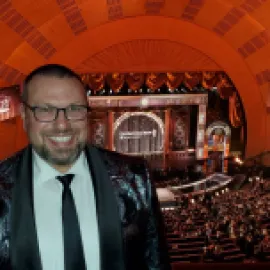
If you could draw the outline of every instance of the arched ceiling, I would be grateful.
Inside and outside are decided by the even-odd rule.
[[[270,135],[269,121],[270,101],[270,15],[270,0],[97,0],[2,0],[0,4],[0,31],[1,35],[0,52],[0,87],[7,86],[20,83],[26,74],[39,65],[55,62],[67,65],[81,73],[91,72],[164,71],[211,70],[223,70],[230,76],[239,92],[244,105],[248,122],[248,140],[255,140],[257,133]],[[248,152],[252,154],[270,147],[270,143],[265,140],[258,146],[248,145]]]
[[[73,68],[81,71],[112,70],[119,67],[101,63],[101,58],[110,56],[110,61],[116,55],[123,70],[122,64],[127,65],[124,60],[133,57],[136,62],[140,62],[135,55],[141,55],[140,59],[155,58],[158,51],[161,57],[171,57],[170,61],[178,62],[179,70],[188,69],[201,69],[201,63],[204,69],[224,68],[215,63],[215,59],[209,59],[209,55],[199,50],[194,53],[194,46],[187,47],[184,43],[179,47],[179,43],[175,45],[169,40],[155,41],[158,37],[157,32],[164,29],[156,28],[155,19],[160,20],[167,18],[188,22],[216,36],[234,49],[245,62],[260,85],[264,84],[270,77],[270,19],[269,15],[270,7],[270,0],[180,0],[101,0],[97,1],[91,0],[5,0],[0,2],[0,31],[1,35],[0,70],[1,86],[9,85],[20,82],[23,76],[38,65],[51,62],[55,59],[63,63],[67,62]],[[101,26],[121,21],[118,30],[128,31],[132,32],[139,29],[128,29],[125,21],[131,18],[136,18],[138,22],[145,16],[154,16],[153,22],[145,26],[148,33],[141,36],[142,41],[150,40],[150,44],[136,40],[123,40],[120,45],[119,39],[102,46],[101,39],[107,40],[106,36],[110,38],[116,33],[105,33]],[[173,34],[177,36],[191,35],[195,34],[175,30]],[[76,49],[81,51],[69,51],[69,46],[77,44]],[[208,43],[213,42],[206,35],[203,42]],[[91,61],[94,55],[96,64],[99,58],[100,64],[94,65]],[[171,31],[167,22],[163,27],[167,31]],[[90,39],[79,39],[83,35]],[[76,59],[78,54],[84,56]],[[62,52],[67,50],[69,55]],[[195,67],[198,60],[199,66]],[[95,28],[101,30],[95,32]],[[142,50],[143,55],[139,54]],[[129,65],[128,70],[132,69]]]

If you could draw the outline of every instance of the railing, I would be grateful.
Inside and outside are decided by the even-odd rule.
[[[270,268],[270,263],[207,263],[209,264],[203,263],[173,263],[172,265],[172,269],[175,270],[206,270],[204,269],[211,270],[217,270],[215,269],[222,270],[229,270],[227,269],[234,270],[258,270],[256,269],[263,270],[269,270]]]

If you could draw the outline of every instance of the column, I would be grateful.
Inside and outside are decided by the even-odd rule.
[[[108,111],[107,126],[107,149],[110,150],[114,150],[114,112],[111,110]]]
[[[205,156],[204,152],[205,148],[205,134],[206,116],[206,105],[204,104],[200,104],[199,106],[197,122],[197,130],[196,149],[196,158],[199,159],[203,159]]]
[[[164,171],[166,171],[168,167],[168,160],[170,149],[170,129],[171,113],[171,109],[169,108],[168,107],[165,111],[165,122],[164,139],[164,143],[163,160],[163,167]]]

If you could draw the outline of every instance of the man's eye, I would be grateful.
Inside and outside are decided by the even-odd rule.
[[[70,106],[69,109],[71,111],[79,111],[83,110],[83,107],[81,106],[72,105],[74,106]]]
[[[36,108],[38,112],[43,113],[47,113],[54,112],[54,108],[50,107],[40,107]]]

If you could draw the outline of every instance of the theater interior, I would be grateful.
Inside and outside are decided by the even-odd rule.
[[[20,96],[23,80],[35,67],[49,63],[58,63],[68,66],[81,75],[92,111],[89,115],[89,142],[102,147],[130,155],[143,156],[149,163],[163,213],[170,258],[174,269],[228,268],[259,269],[269,267],[270,258],[270,139],[270,0],[58,0],[9,0],[0,2],[0,161],[5,159],[28,144],[20,116]]]

